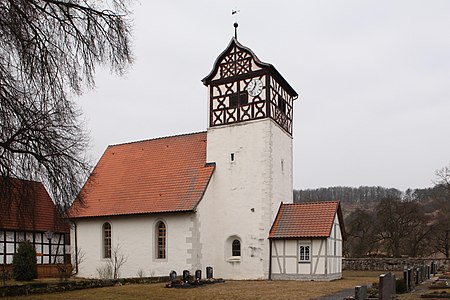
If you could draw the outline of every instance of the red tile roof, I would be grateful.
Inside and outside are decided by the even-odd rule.
[[[51,231],[68,233],[69,229],[68,224],[64,223],[64,219],[59,214],[53,202],[42,183],[38,182],[16,179],[9,179],[12,187],[11,193],[15,196],[10,198],[10,206],[2,209],[0,216],[0,228],[5,229],[35,231]]]
[[[181,211],[192,211],[202,198],[215,167],[214,164],[206,164],[206,132],[195,133],[109,146],[101,158],[82,190],[81,194],[84,198],[84,207],[77,198],[69,213],[71,218],[119,215]]]
[[[282,203],[280,207],[277,215],[269,234],[269,238],[292,238],[327,237],[330,235],[336,213],[338,214],[340,224],[342,232],[344,232],[343,227],[342,214],[339,202],[317,202],[313,203],[287,204]]]

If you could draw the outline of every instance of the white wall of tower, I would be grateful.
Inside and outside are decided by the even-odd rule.
[[[197,214],[199,227],[201,256],[202,267],[210,265],[215,268],[215,276],[233,279],[262,279],[268,277],[269,261],[269,249],[268,234],[281,202],[292,202],[292,139],[272,120],[268,118],[260,120],[250,121],[217,127],[208,128],[207,147],[207,162],[216,162],[216,168],[204,197],[197,209]],[[239,262],[231,258],[231,240],[237,237],[241,242],[242,253]]]

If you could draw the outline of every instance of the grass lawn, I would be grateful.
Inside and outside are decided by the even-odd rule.
[[[352,271],[343,273],[343,279],[330,282],[269,281],[227,281],[221,284],[206,285],[201,287],[189,289],[174,289],[164,288],[165,284],[154,284],[128,285],[112,287],[90,289],[50,294],[9,298],[14,300],[25,299],[87,299],[104,300],[127,299],[240,299],[311,299],[325,295],[332,294],[344,289],[353,288],[357,285],[361,285],[378,281],[378,276],[381,272],[362,272]]]

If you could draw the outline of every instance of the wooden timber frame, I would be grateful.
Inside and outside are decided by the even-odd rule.
[[[49,240],[46,236],[46,232],[42,231],[19,230],[11,229],[0,229],[0,265],[5,265],[12,264],[14,254],[15,254],[20,243],[27,240],[33,244],[36,250],[37,256],[36,255],[38,265],[59,264],[63,264],[70,263],[70,255],[68,255],[68,250],[70,243],[70,239],[68,234],[63,232],[53,232],[53,237]]]
[[[272,65],[260,61],[250,49],[241,45],[234,37],[225,51],[218,57],[210,74],[201,81],[209,87],[209,126],[212,127],[266,118],[271,118],[285,131],[292,137],[293,101],[299,96],[295,91]],[[257,95],[252,96],[247,93],[248,84],[254,79],[260,80],[263,84],[261,93]],[[236,98],[246,99],[243,101],[235,101]]]

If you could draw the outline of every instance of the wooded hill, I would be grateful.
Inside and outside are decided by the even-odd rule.
[[[407,256],[411,257],[450,256],[450,165],[436,172],[436,184],[433,188],[400,190],[392,188],[362,186],[357,188],[353,187],[335,187],[301,190],[294,190],[294,203],[317,201],[340,201],[343,210],[346,236],[343,246],[343,254],[347,257],[385,256],[398,257]]]
[[[294,203],[324,201],[339,201],[343,204],[369,204],[374,202],[378,202],[382,199],[387,198],[399,198],[403,200],[425,202],[437,197],[435,196],[443,193],[437,189],[438,187],[419,189],[407,189],[406,191],[402,191],[395,188],[389,188],[378,186],[364,186],[356,187],[336,186],[323,188],[325,187],[315,189],[297,190],[294,189],[293,194]]]

